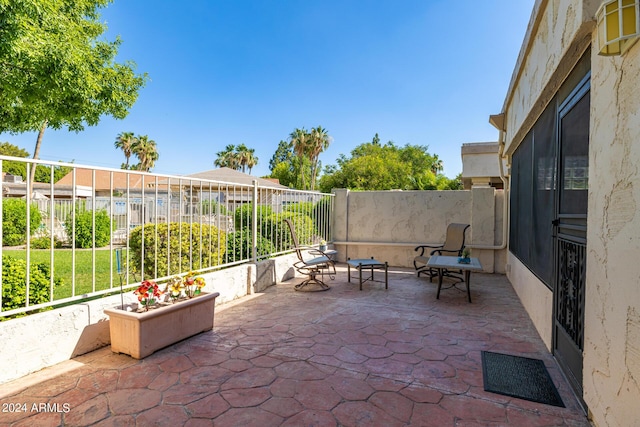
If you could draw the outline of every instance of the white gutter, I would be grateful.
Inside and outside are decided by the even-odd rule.
[[[493,115],[490,119],[490,123],[499,129],[499,151],[498,155],[500,178],[503,183],[504,192],[503,209],[503,218],[502,222],[503,226],[502,239],[502,243],[498,245],[475,245],[471,244],[467,246],[472,249],[491,250],[501,250],[506,248],[508,240],[509,210],[509,196],[510,190],[508,185],[508,181],[504,175],[503,160],[505,144],[504,138],[505,138],[504,122],[505,120],[504,113],[502,113],[503,117],[499,120],[495,120]]]
[[[476,245],[470,244],[465,246],[472,249],[482,249],[498,251],[506,248],[507,246],[509,230],[509,188],[508,181],[504,174],[504,168],[502,164],[502,160],[504,153],[504,131],[500,129],[500,135],[498,143],[500,149],[498,153],[498,161],[500,164],[500,180],[502,181],[502,185],[504,189],[504,198],[502,208],[502,242],[498,245]]]

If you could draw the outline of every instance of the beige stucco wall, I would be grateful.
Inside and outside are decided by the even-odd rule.
[[[477,142],[475,143],[467,143],[463,144],[461,149],[462,167],[462,178],[465,189],[469,189],[474,185],[495,185],[497,184],[502,185],[499,157],[499,146],[498,142]]]
[[[493,246],[502,242],[503,193],[492,188],[481,188],[468,191],[373,191],[353,192],[346,190],[334,190],[336,196],[334,206],[334,238],[339,260],[373,257],[381,261],[387,261],[391,266],[413,267],[413,260],[417,253],[413,250],[417,245],[424,244],[438,245],[444,242],[447,225],[454,222],[470,224],[471,228],[467,232],[467,245]],[[480,258],[486,272],[504,272],[504,250],[487,250],[472,249],[472,255]]]
[[[508,252],[507,259],[507,276],[535,326],[539,334],[547,347],[551,352],[552,344],[553,304],[553,292],[547,287],[519,260],[510,252]]]
[[[585,337],[583,359],[583,397],[595,426],[620,426],[635,425],[639,418],[638,405],[640,401],[640,269],[637,265],[640,257],[640,112],[640,42],[621,57],[601,57],[593,49],[591,55],[591,100],[589,170],[589,188],[585,325]],[[506,116],[505,151],[511,155],[586,49],[596,41],[594,15],[602,0],[538,0],[504,106]],[[544,341],[550,346],[552,329],[552,293],[511,254],[508,261],[510,270],[508,275]]]
[[[116,295],[20,318],[0,322],[0,342],[2,346],[0,353],[0,384],[4,383],[110,344],[109,319],[103,312],[104,308],[118,306],[121,302],[120,296]],[[252,264],[245,264],[214,272],[203,274],[206,284],[204,291],[221,293],[215,302],[218,306],[261,291],[276,283],[293,277],[295,272],[292,267],[296,255],[290,254]],[[123,295],[125,304],[136,302],[136,298],[131,291]]]
[[[531,20],[510,85],[503,109],[506,113],[505,152],[511,154],[531,127],[590,43],[594,24],[593,18],[601,0],[537,0]]]
[[[467,191],[371,191],[355,192],[344,190],[335,190],[337,196],[335,202],[336,221],[343,221],[336,229],[335,240],[339,242],[349,242],[349,245],[337,244],[339,260],[344,261],[348,257],[352,259],[373,257],[381,261],[386,261],[393,266],[410,267],[416,254],[414,247],[419,244],[441,244],[444,240],[447,223],[457,222],[470,224],[471,193]]]
[[[623,57],[604,57],[594,54],[592,60],[589,182],[586,313],[584,363],[584,394],[597,426],[622,426],[640,422],[640,313],[640,155],[640,43],[636,43]]]

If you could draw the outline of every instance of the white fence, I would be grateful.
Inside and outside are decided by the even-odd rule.
[[[206,272],[272,257],[291,251],[290,234],[281,222],[285,218],[293,218],[300,241],[308,246],[332,240],[333,195],[291,189],[265,181],[248,184],[93,167],[0,156],[0,165],[10,161],[26,165],[25,179],[3,179],[0,205],[2,248],[2,290],[0,318],[117,292],[148,279],[160,281],[191,271]],[[31,183],[30,166],[34,163],[50,170],[53,182],[55,168],[70,168],[69,174],[55,183]],[[17,199],[22,206],[22,217],[11,210]],[[3,274],[8,267],[12,274]]]

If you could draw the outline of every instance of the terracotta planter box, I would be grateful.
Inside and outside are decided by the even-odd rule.
[[[219,293],[203,293],[194,298],[186,300],[140,313],[127,311],[117,308],[105,309],[104,311],[110,318],[111,348],[113,352],[127,354],[136,359],[141,359],[160,349],[202,332],[213,329],[215,300]]]

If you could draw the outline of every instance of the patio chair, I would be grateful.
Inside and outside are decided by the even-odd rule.
[[[438,269],[430,268],[426,265],[430,257],[434,255],[451,256],[460,256],[465,246],[465,236],[466,230],[471,226],[468,224],[452,223],[447,226],[445,241],[442,245],[421,245],[416,247],[414,251],[420,251],[419,255],[415,257],[413,262],[419,278],[421,273],[428,273],[431,282],[434,277],[438,277]],[[443,277],[452,277],[464,282],[462,271],[441,269]],[[427,255],[426,253],[430,248],[431,250]]]
[[[288,225],[298,260],[293,266],[300,275],[308,276],[308,278],[299,284],[295,285],[294,289],[297,291],[324,291],[331,288],[327,285],[323,280],[325,269],[329,277],[333,280],[336,273],[334,261],[323,251],[312,247],[300,247],[293,223],[288,218],[283,221]],[[303,256],[303,249],[315,257],[306,259]],[[320,274],[322,279],[317,278]]]

